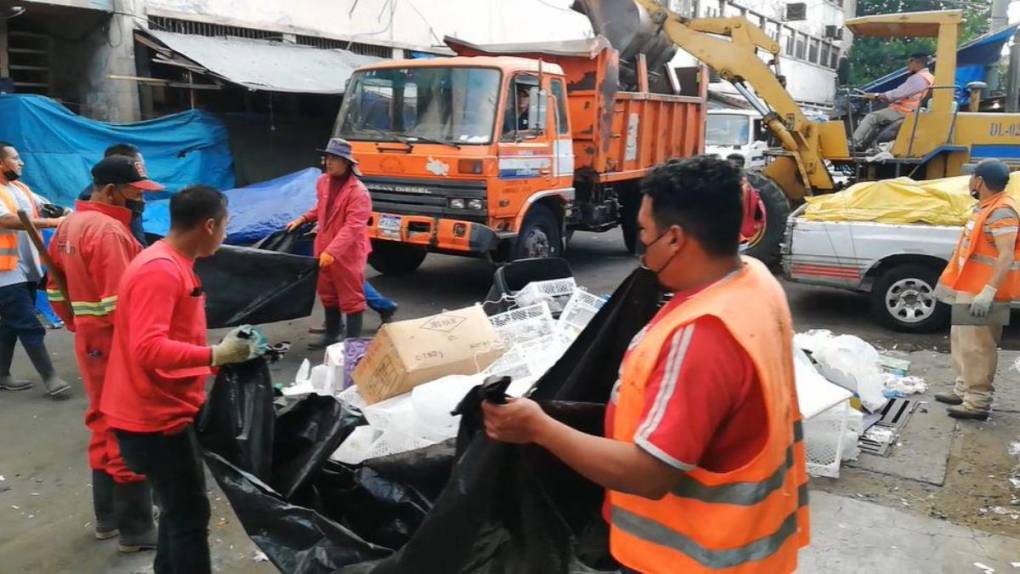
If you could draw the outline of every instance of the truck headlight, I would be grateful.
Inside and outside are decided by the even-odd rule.
[[[455,209],[465,209],[465,201],[462,199],[450,199],[449,204],[450,208]]]
[[[472,199],[468,201],[467,206],[469,209],[481,211],[483,208],[483,204],[482,200],[478,199]]]

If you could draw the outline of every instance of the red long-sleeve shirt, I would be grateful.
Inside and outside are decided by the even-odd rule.
[[[122,277],[129,264],[141,252],[142,247],[130,233],[131,212],[125,208],[99,203],[78,201],[74,212],[57,229],[48,249],[55,268],[65,275],[70,301],[65,301],[51,272],[48,278],[47,294],[54,310],[71,330],[112,328],[117,304],[117,290]]]
[[[316,186],[317,204],[304,215],[306,221],[319,223],[315,243],[315,256],[328,251],[344,268],[363,269],[368,255],[371,251],[371,245],[367,230],[368,221],[371,217],[372,203],[367,187],[352,173],[345,178],[336,178],[324,173],[318,180]]]
[[[106,378],[101,409],[108,419],[111,428],[144,433],[174,433],[191,423],[205,400],[205,380],[211,372],[211,349],[207,344],[205,301],[200,282],[193,270],[194,261],[178,253],[166,242],[161,241],[144,251],[129,266],[120,285],[113,346]]]

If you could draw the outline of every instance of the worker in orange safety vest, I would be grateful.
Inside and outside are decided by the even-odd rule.
[[[792,320],[782,288],[762,263],[737,255],[742,217],[740,169],[716,158],[699,157],[657,166],[641,184],[644,195],[638,216],[644,273],[654,273],[660,285],[675,295],[632,341],[619,369],[619,379],[608,399],[604,437],[589,435],[554,420],[535,402],[521,397],[502,405],[482,403],[488,437],[509,443],[534,443],[543,447],[582,475],[608,489],[604,513],[610,526],[610,551],[627,573],[790,573],[796,569],[799,549],[809,543],[806,461],[793,373]]]
[[[130,230],[132,214],[129,201],[141,201],[142,192],[163,190],[162,186],[146,178],[136,158],[114,155],[104,159],[92,168],[93,188],[90,201],[77,201],[75,212],[58,227],[48,249],[55,267],[66,279],[68,301],[50,274],[47,292],[53,308],[75,334],[75,353],[89,401],[84,422],[91,432],[88,450],[95,516],[94,533],[96,538],[102,540],[119,535],[119,551],[130,552],[156,548],[156,530],[153,520],[151,491],[144,476],[131,472],[121,455],[116,439],[99,409],[113,339],[118,287],[128,265],[143,249]]]
[[[978,201],[935,291],[936,299],[951,305],[968,305],[970,314],[977,318],[988,316],[993,303],[1007,304],[1020,299],[1020,246],[1017,242],[1020,218],[1017,202],[1005,191],[1010,179],[1009,167],[999,160],[987,159],[977,165],[969,181],[970,194]],[[1003,328],[1001,320],[972,321],[981,324],[953,325],[951,329],[951,352],[956,379],[952,392],[935,394],[936,400],[949,405],[946,412],[954,418],[986,420],[992,404],[999,343]]]
[[[921,105],[929,93],[934,82],[934,77],[928,69],[930,56],[924,53],[917,53],[910,56],[907,63],[908,77],[900,86],[886,92],[875,94],[867,94],[868,98],[889,104],[886,108],[869,113],[863,118],[853,134],[853,142],[858,151],[865,151],[885,128],[895,122],[901,122],[906,115],[914,113]]]

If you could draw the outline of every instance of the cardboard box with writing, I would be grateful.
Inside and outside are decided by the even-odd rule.
[[[409,391],[418,385],[449,375],[469,375],[483,370],[505,352],[500,338],[480,306],[476,305],[419,319],[386,324],[381,328],[353,373],[353,379],[363,397],[369,405]]]

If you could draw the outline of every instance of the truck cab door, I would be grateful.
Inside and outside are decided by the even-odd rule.
[[[532,194],[554,187],[556,180],[556,161],[554,146],[557,129],[554,113],[550,113],[548,89],[540,89],[538,77],[530,74],[518,74],[508,83],[499,146],[499,183],[504,192],[499,211],[505,214],[517,214]]]

